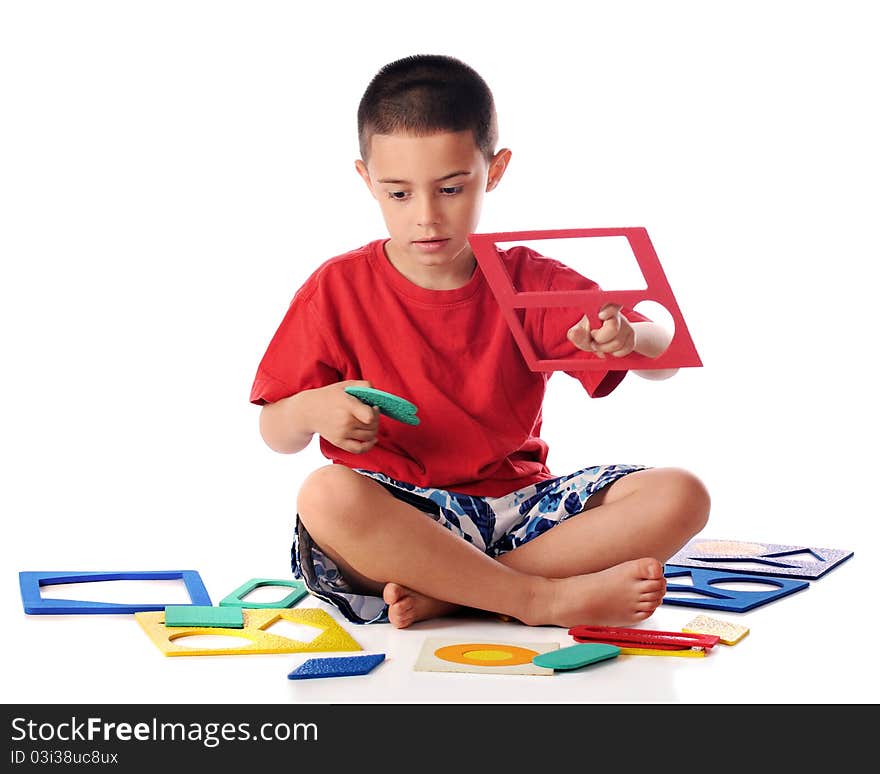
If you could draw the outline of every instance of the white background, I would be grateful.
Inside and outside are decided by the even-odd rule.
[[[855,644],[876,640],[877,474],[878,117],[876,31],[868,2],[445,3],[115,2],[4,2],[0,7],[0,275],[2,514],[3,693],[10,702],[165,701],[516,701],[496,676],[487,691],[445,675],[411,693],[411,660],[426,629],[359,628],[364,643],[401,654],[389,686],[376,674],[339,688],[325,680],[297,689],[286,680],[290,656],[164,659],[125,616],[50,618],[23,615],[17,582],[19,570],[198,569],[216,601],[250,577],[289,578],[288,551],[296,488],[321,459],[315,443],[295,458],[274,454],[262,443],[248,394],[257,364],[294,291],[321,261],[385,234],[378,209],[354,173],[357,101],[381,65],[414,52],[459,56],[482,73],[496,94],[501,144],[514,152],[502,185],[486,199],[482,231],[641,225],[647,227],[704,364],[659,384],[631,377],[609,398],[593,401],[565,374],[551,380],[545,419],[551,466],[560,473],[601,461],[687,466],[703,478],[713,495],[713,514],[703,536],[855,550],[855,557],[805,592],[761,610],[759,620],[778,634],[773,646],[755,641],[750,661],[726,656],[725,684],[733,701],[875,701],[877,662]],[[724,701],[706,680],[667,680],[685,659],[655,659],[641,685],[607,679],[591,692],[545,694],[552,701]],[[686,619],[663,609],[657,628],[679,627]]]

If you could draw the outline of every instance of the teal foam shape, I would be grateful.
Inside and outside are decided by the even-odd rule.
[[[611,644],[597,643],[582,643],[536,655],[532,660],[536,666],[562,671],[577,669],[593,663],[613,658],[620,654],[620,648]]]
[[[230,606],[220,607],[188,605],[170,605],[165,608],[164,622],[166,627],[243,628],[244,622],[242,608]]]
[[[251,609],[289,608],[294,606],[301,599],[307,595],[308,591],[304,583],[295,580],[277,579],[253,578],[240,586],[220,601],[220,606],[234,606]],[[288,587],[293,590],[282,599],[276,602],[248,602],[243,599],[255,589],[267,586],[275,586]]]
[[[380,413],[407,424],[414,425],[420,424],[420,419],[416,416],[417,408],[415,404],[399,396],[372,388],[352,386],[345,388],[345,392],[352,395],[368,405],[378,406]]]

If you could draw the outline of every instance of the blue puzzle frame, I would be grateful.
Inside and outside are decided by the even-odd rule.
[[[744,612],[793,593],[808,587],[809,583],[803,580],[796,580],[764,575],[751,575],[730,571],[722,571],[665,565],[664,576],[668,578],[690,575],[694,585],[667,583],[667,592],[674,591],[700,593],[707,598],[664,597],[661,603],[666,604],[713,609],[734,612]],[[775,591],[746,591],[724,590],[713,588],[711,584],[720,582],[753,582],[778,586]]]
[[[735,547],[740,541],[697,539],[690,542],[668,560],[669,565],[765,575],[785,576],[809,580],[816,580],[855,554],[850,550],[766,543],[755,541],[749,541],[764,549],[758,553],[737,553]],[[730,553],[723,550],[713,554],[703,554],[699,546],[709,544],[731,544]],[[736,567],[737,563],[761,566],[741,570]],[[791,558],[804,553],[812,555],[812,560]]]
[[[60,584],[128,580],[182,580],[193,605],[212,606],[211,600],[198,571],[183,571],[64,572],[32,571],[19,571],[19,581],[25,614],[119,614],[163,610],[170,603],[140,604],[112,603],[62,599],[42,599],[40,587]]]

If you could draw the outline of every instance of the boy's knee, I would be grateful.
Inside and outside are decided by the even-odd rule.
[[[356,512],[357,492],[362,479],[361,475],[342,465],[333,464],[319,468],[308,475],[300,487],[297,498],[297,511],[300,518],[310,532],[341,517],[349,519],[352,512]]]
[[[711,505],[711,498],[705,485],[696,475],[687,470],[679,468],[672,468],[664,470],[666,488],[670,503],[675,505],[672,510],[683,522],[683,526],[693,534],[698,533],[707,523]]]

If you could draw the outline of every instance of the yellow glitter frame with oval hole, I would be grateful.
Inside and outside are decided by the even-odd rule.
[[[136,612],[134,617],[155,645],[167,656],[269,654],[311,652],[361,651],[362,647],[327,613],[315,608],[279,609],[243,609],[244,625],[242,629],[225,629],[221,631],[212,627],[177,627],[170,629],[164,625],[164,611]],[[308,643],[265,631],[280,619],[320,629],[320,634]],[[196,635],[239,637],[249,642],[245,646],[228,648],[188,647],[175,641]]]

